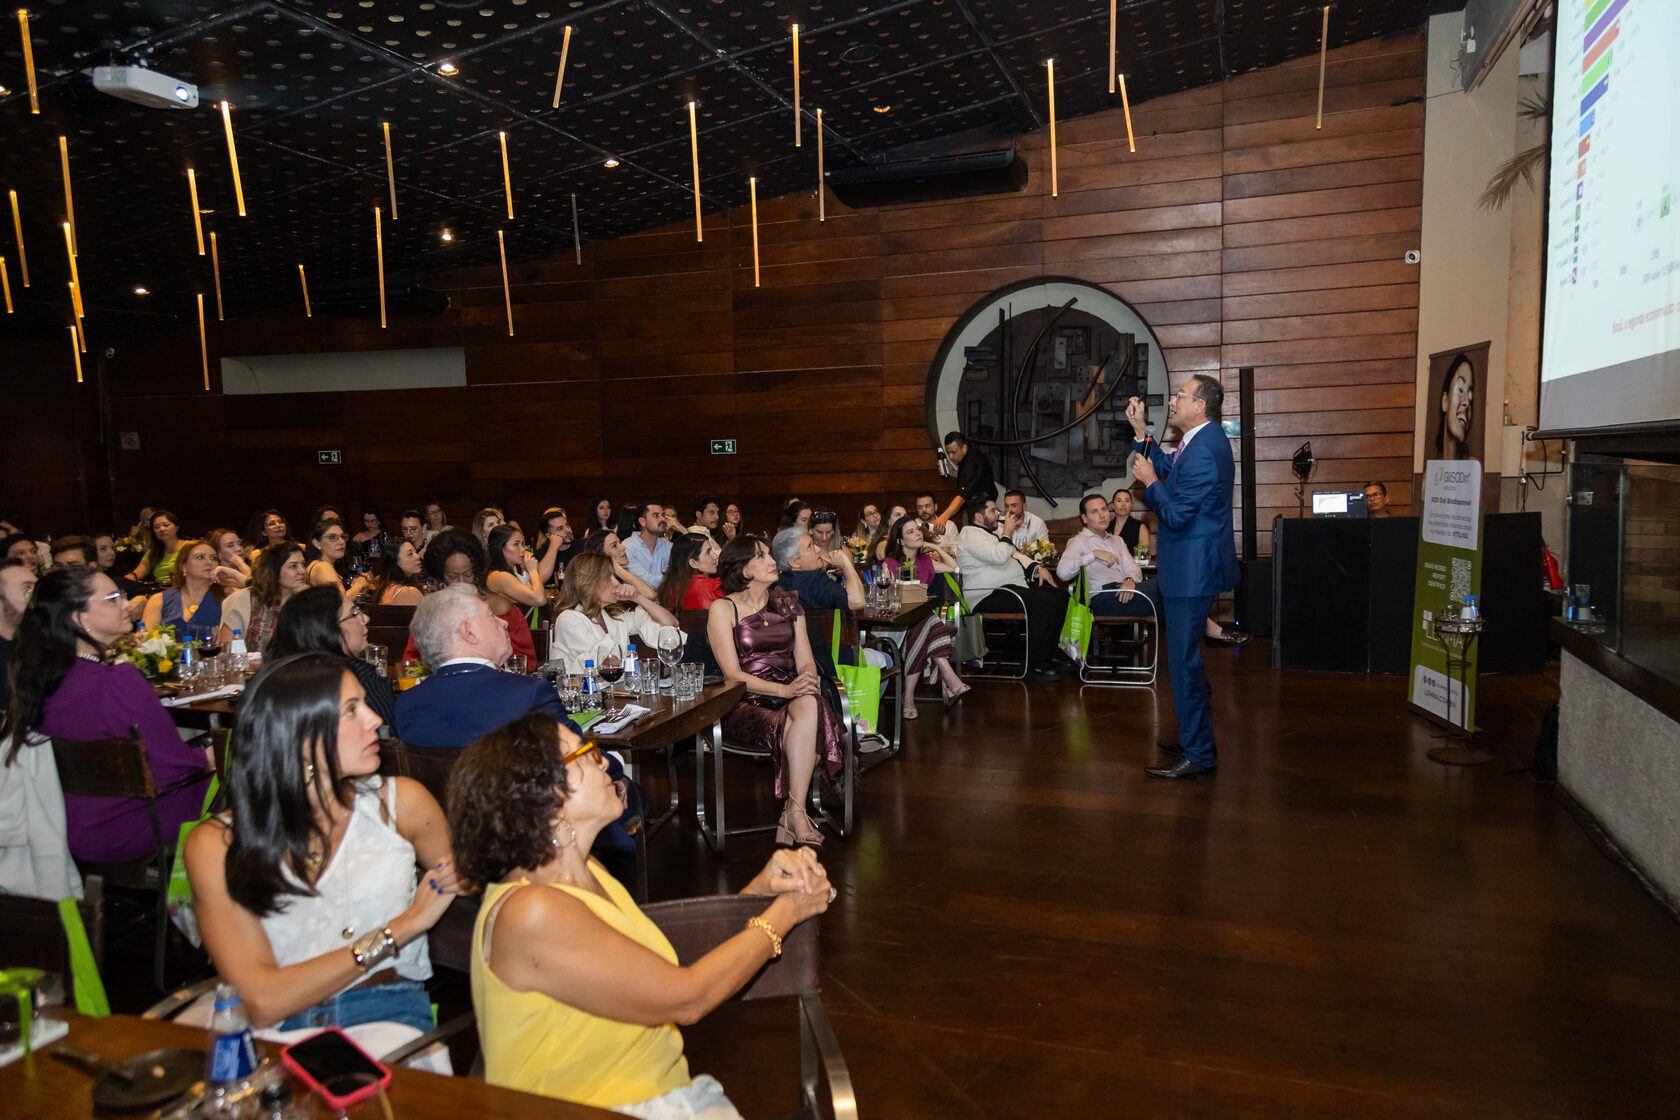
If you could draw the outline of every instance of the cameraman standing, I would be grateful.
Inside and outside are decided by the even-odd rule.
[[[963,524],[967,518],[958,516],[966,511],[983,508],[987,502],[997,501],[997,490],[992,466],[985,453],[971,453],[968,441],[958,430],[946,434],[944,441],[944,453],[957,467],[956,487],[957,493],[944,511],[930,525],[931,534],[936,539],[943,535],[948,522],[957,519],[959,524]]]

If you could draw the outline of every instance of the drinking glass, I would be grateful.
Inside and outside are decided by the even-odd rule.
[[[624,671],[624,663],[623,652],[615,641],[609,639],[597,645],[596,650],[597,675],[605,683],[603,711],[610,714],[617,710],[614,694],[617,682],[622,678]]]
[[[673,695],[676,700],[683,701],[694,700],[699,694],[703,687],[704,665],[697,662],[677,664],[674,669]]]
[[[557,686],[561,702],[568,713],[576,713],[583,710],[583,677],[576,673],[566,673],[558,678]]]
[[[509,655],[504,667],[505,671],[522,675],[526,675],[528,667],[526,654],[514,653]]]
[[[683,654],[682,632],[676,627],[667,626],[660,629],[657,639],[658,660],[664,668],[666,678],[673,676],[675,666],[681,661]]]
[[[364,649],[364,659],[375,668],[381,676],[386,675],[388,663],[388,646],[370,643]]]

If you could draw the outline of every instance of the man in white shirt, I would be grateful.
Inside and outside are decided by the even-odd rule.
[[[1073,580],[1081,569],[1085,571],[1092,613],[1098,615],[1149,615],[1151,603],[1160,603],[1159,591],[1154,581],[1144,579],[1136,561],[1119,537],[1106,531],[1111,511],[1101,494],[1086,494],[1081,501],[1082,530],[1070,539],[1057,566],[1057,574],[1064,582]],[[1143,595],[1133,595],[1134,590],[1142,591]]]
[[[1056,645],[1068,603],[1066,593],[1056,587],[1049,572],[1018,553],[1008,539],[998,537],[999,514],[995,500],[968,509],[969,522],[955,537],[955,550],[962,574],[964,594],[976,614],[1025,612],[1027,619],[1027,668],[1036,675],[1054,677],[1066,671],[1054,664]],[[1027,572],[1031,568],[1034,582],[1028,581]]]
[[[1026,509],[1024,493],[1016,488],[1006,492],[1003,507],[1005,517],[1018,523],[1010,537],[1015,548],[1024,551],[1033,540],[1049,540],[1048,528],[1042,518]]]
[[[672,543],[665,538],[667,523],[665,509],[660,503],[643,503],[635,522],[637,531],[624,541],[626,552],[626,565],[632,573],[655,589],[661,584],[671,553]]]

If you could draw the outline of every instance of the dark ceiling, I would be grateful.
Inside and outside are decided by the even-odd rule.
[[[744,204],[751,173],[763,199],[815,187],[814,110],[823,108],[829,169],[1039,128],[1044,123],[1044,58],[1055,57],[1059,119],[1114,107],[1106,85],[1108,5],[1104,0],[743,0],[267,0],[235,6],[187,0],[37,0],[30,26],[43,112],[30,115],[18,28],[9,10],[0,37],[0,188],[19,192],[32,288],[23,289],[8,209],[0,209],[0,238],[18,314],[0,317],[7,333],[65,332],[69,319],[58,135],[69,138],[80,273],[92,343],[192,318],[195,291],[211,292],[209,258],[196,255],[185,169],[195,168],[207,230],[217,230],[227,317],[297,298],[297,263],[307,264],[312,296],[372,289],[375,205],[388,206],[381,121],[393,129],[400,220],[383,226],[389,285],[495,260],[500,226],[513,261],[547,257],[572,249],[571,195],[577,195],[583,241],[604,240],[692,215],[686,101],[698,100],[703,201],[708,212]],[[1135,103],[1315,52],[1321,8],[1297,0],[1120,0],[1120,65]],[[195,111],[142,108],[94,91],[85,72],[111,62],[139,63],[200,86]],[[1440,0],[1335,0],[1331,48],[1420,24]],[[237,218],[218,101],[231,101],[248,216]],[[790,30],[800,23],[805,147],[793,148]],[[505,220],[498,132],[508,135],[516,220]],[[564,25],[573,27],[561,107],[550,108]],[[454,78],[438,73],[446,58],[460,69]]]

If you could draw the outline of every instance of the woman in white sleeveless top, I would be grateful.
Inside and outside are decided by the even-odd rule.
[[[461,889],[454,870],[447,824],[435,798],[409,778],[378,778],[380,717],[366,704],[363,691],[343,659],[327,654],[306,654],[277,661],[256,677],[243,694],[226,781],[231,812],[191,832],[185,856],[200,933],[221,978],[237,987],[253,1027],[289,1029],[392,1021],[428,1031],[433,1022],[423,982],[432,975],[424,937]]]

